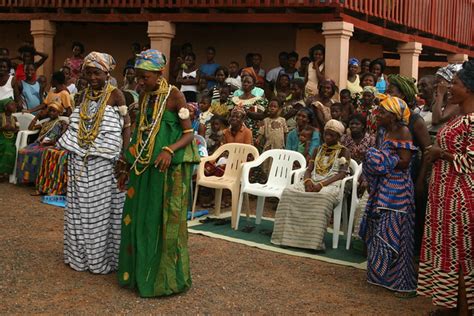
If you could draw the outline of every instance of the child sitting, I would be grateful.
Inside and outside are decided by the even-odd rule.
[[[354,109],[353,100],[351,96],[351,92],[347,89],[343,89],[340,93],[340,100],[342,108],[341,119],[336,119],[344,123],[345,126],[347,127],[349,123],[349,118],[353,115],[354,111]],[[337,118],[332,117],[335,119]]]
[[[210,127],[209,133],[206,133],[206,138],[207,148],[209,155],[212,155],[215,151],[218,148],[222,145],[224,138],[223,133],[224,125],[225,125],[223,120],[220,116],[216,115],[215,115],[210,119],[210,123],[211,129]]]
[[[218,115],[226,119],[229,115],[229,109],[227,104],[230,95],[231,89],[230,85],[225,85],[220,88],[219,93],[220,96],[218,100],[213,100],[211,106],[211,112],[216,115]]]
[[[342,120],[342,104],[338,102],[331,104],[330,111],[331,111],[331,115],[332,119],[334,119],[340,121]]]
[[[11,98],[5,106],[5,112],[0,113],[0,181],[3,181],[7,179],[8,175],[12,173],[14,168],[16,156],[16,148],[15,143],[16,139],[16,135],[19,129],[17,120],[12,114],[16,112],[17,104]]]
[[[191,121],[193,130],[194,130],[194,134],[198,134],[204,137],[205,135],[205,126],[200,124],[199,119],[199,107],[197,103],[193,102],[189,102],[188,104],[187,102],[187,108],[189,111],[189,117]]]
[[[307,162],[311,159],[312,152],[311,151],[311,146],[313,135],[313,134],[315,130],[311,125],[307,125],[301,132],[300,130],[299,137],[298,152],[300,152],[305,158]]]
[[[203,96],[200,101],[199,104],[199,108],[200,112],[199,117],[199,122],[200,126],[203,126],[204,130],[204,135],[206,135],[211,128],[210,123],[210,121],[214,114],[210,111],[211,102],[211,98],[208,96]],[[202,135],[201,132],[198,134]]]
[[[285,146],[285,140],[288,129],[284,118],[279,116],[281,104],[280,100],[275,98],[271,100],[268,106],[268,115],[270,115],[263,120],[263,125],[259,129],[258,136],[256,140],[256,146],[262,146],[263,151],[271,149],[283,149]]]
[[[290,87],[291,97],[288,101],[286,101],[282,109],[281,114],[286,120],[287,126],[289,131],[293,130],[296,126],[296,114],[301,108],[305,107],[304,94],[304,81],[300,79],[294,79],[291,83]]]

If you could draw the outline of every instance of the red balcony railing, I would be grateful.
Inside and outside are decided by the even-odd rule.
[[[197,8],[216,8],[220,9],[243,8],[265,9],[278,8],[299,8],[306,9],[326,7],[335,9],[363,19],[377,18],[393,24],[406,27],[411,31],[418,31],[424,36],[433,36],[438,37],[467,46],[474,46],[473,19],[474,0],[469,0],[0,0],[0,8],[13,8],[17,9],[26,8],[46,9],[57,8],[70,9],[85,8],[142,8],[149,9],[158,8],[175,9],[186,8],[190,9]]]

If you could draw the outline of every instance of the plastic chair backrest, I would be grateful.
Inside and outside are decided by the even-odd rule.
[[[351,159],[349,167],[350,169],[350,174],[353,175],[355,174],[359,166],[355,160],[353,159]]]
[[[286,186],[291,183],[291,179],[294,163],[297,161],[301,167],[301,168],[306,169],[306,161],[304,156],[300,153],[295,151],[280,149],[276,149],[265,151],[261,156],[260,154],[259,160],[264,160],[268,158],[272,158],[271,166],[268,177],[267,184],[279,186]]]
[[[14,113],[13,116],[15,116],[19,124],[19,129],[22,130],[28,130],[28,127],[31,122],[35,117],[33,114],[29,113]]]
[[[228,153],[224,175],[224,177],[240,177],[240,173],[242,164],[243,163],[247,162],[248,155],[251,154],[256,160],[259,155],[258,150],[254,146],[246,144],[234,143],[229,143],[221,146],[218,150],[219,154],[227,151]]]

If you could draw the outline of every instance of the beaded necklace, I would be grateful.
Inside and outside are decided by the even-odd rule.
[[[15,133],[11,131],[2,131],[3,134],[5,138],[10,139],[12,139],[15,135]],[[1,126],[4,127],[7,125],[7,117],[5,113],[0,113],[1,117]],[[9,119],[10,121],[10,126],[15,126],[15,121],[13,115],[10,115]]]
[[[80,117],[78,135],[78,144],[83,148],[88,147],[92,145],[99,133],[100,126],[104,115],[108,99],[115,88],[107,82],[105,86],[98,95],[95,95],[90,87],[86,88],[83,100],[80,105],[80,109],[79,113]],[[89,107],[91,102],[97,100],[98,105],[97,112],[90,114],[88,113]]]
[[[164,78],[160,79],[160,80],[158,89],[152,92],[145,92],[145,94],[140,105],[140,115],[137,130],[137,138],[136,145],[138,150],[133,152],[139,152],[135,155],[135,160],[131,168],[134,170],[136,175],[142,174],[148,167],[151,161],[153,155],[156,137],[160,129],[162,117],[166,106],[166,102],[170,94],[172,87]],[[150,102],[151,96],[156,96],[153,104],[152,121],[148,123],[147,108]],[[141,170],[139,169],[138,164],[143,166]],[[143,134],[148,134],[147,136]]]
[[[340,143],[330,146],[324,143],[321,147],[317,154],[315,158],[315,169],[316,174],[323,176],[328,174],[331,169],[332,168],[336,158],[338,157],[340,150],[344,147]],[[330,151],[329,155],[326,154]]]

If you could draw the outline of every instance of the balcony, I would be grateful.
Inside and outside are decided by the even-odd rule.
[[[55,21],[133,22],[143,22],[153,19],[160,19],[174,22],[267,23],[285,23],[302,24],[319,23],[331,20],[347,20],[359,23],[356,27],[369,32],[374,28],[378,28],[378,33],[383,33],[384,29],[439,42],[471,51],[474,45],[473,18],[473,0],[0,0],[0,18],[5,21],[12,20],[47,19]]]

